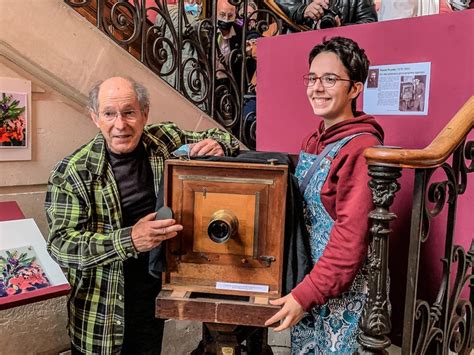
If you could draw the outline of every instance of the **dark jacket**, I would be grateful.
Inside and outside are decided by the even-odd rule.
[[[374,2],[373,0],[331,0],[330,4],[334,6],[338,11],[343,25],[347,25],[364,23],[377,22],[377,15]],[[308,4],[312,2],[312,0],[274,0],[290,19],[297,24],[303,25],[304,24],[312,26],[313,22],[312,20],[303,17],[304,12]]]

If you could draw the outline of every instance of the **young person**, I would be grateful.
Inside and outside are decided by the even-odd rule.
[[[309,54],[309,73],[303,77],[307,90],[307,95],[315,115],[322,118],[318,128],[303,141],[296,173],[305,202],[305,219],[310,236],[311,256],[314,266],[311,272],[286,296],[271,302],[282,306],[281,310],[266,322],[266,326],[282,320],[275,332],[292,327],[292,353],[315,354],[353,354],[357,348],[358,323],[367,297],[367,278],[363,271],[368,249],[368,214],[373,208],[370,190],[367,185],[369,179],[363,152],[366,148],[380,144],[384,138],[382,129],[372,116],[356,111],[356,100],[363,89],[363,84],[367,78],[369,62],[364,51],[352,39],[336,37],[315,46]]]

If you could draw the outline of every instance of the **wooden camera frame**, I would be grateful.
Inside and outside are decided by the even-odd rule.
[[[280,308],[268,304],[268,300],[282,296],[283,255],[286,195],[288,170],[286,165],[258,164],[204,161],[168,160],[165,164],[165,204],[173,210],[176,222],[183,225],[183,230],[176,238],[166,241],[167,269],[163,278],[163,289],[157,300],[157,315],[164,318],[189,319],[207,322],[263,326],[264,321]]]

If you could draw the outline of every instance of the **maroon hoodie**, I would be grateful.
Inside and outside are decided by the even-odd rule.
[[[348,290],[365,259],[368,247],[368,214],[373,208],[371,193],[367,185],[369,180],[368,171],[363,152],[366,148],[382,143],[384,135],[383,130],[373,117],[359,112],[355,118],[338,123],[325,130],[323,121],[318,130],[309,136],[303,141],[302,150],[314,154],[320,154],[327,144],[357,133],[371,133],[355,137],[344,146],[340,150],[332,162],[328,176],[321,190],[321,200],[326,210],[335,222],[331,231],[328,243],[321,257],[307,276],[292,291],[293,296],[303,308],[307,311],[316,305],[322,305],[330,298],[337,297]]]

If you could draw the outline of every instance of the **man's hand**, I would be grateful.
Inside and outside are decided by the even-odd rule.
[[[206,155],[217,156],[225,156],[224,152],[220,144],[216,141],[208,138],[196,143],[189,144],[190,148],[190,156],[202,156]]]
[[[304,315],[304,311],[300,304],[298,303],[290,293],[290,294],[278,299],[269,301],[273,305],[283,305],[283,307],[272,317],[265,322],[265,326],[269,326],[274,323],[283,320],[280,325],[272,331],[278,332],[286,329],[298,323],[302,319]]]
[[[314,1],[307,5],[303,15],[305,18],[309,18],[315,21],[317,21],[322,17],[324,13],[324,9],[327,9],[329,5],[329,0],[314,0]]]
[[[156,212],[155,213],[151,213],[139,220],[132,228],[131,238],[135,248],[139,252],[146,252],[160,245],[162,241],[175,237],[178,231],[182,231],[183,226],[176,223],[174,219],[159,220],[155,220]]]

